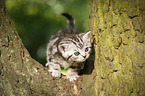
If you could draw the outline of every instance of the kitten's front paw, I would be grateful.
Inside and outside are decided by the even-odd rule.
[[[49,70],[47,71],[51,73],[53,77],[61,77],[61,72],[60,72],[57,70]]]
[[[67,75],[66,78],[67,76],[67,80],[68,78],[70,82],[74,81],[75,80],[80,76],[76,75]]]

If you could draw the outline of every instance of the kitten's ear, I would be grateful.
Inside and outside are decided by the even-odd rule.
[[[57,46],[59,47],[59,51],[63,53],[65,52],[68,47],[68,44],[64,44]]]
[[[61,45],[63,46],[59,46],[61,51],[65,51],[65,46]]]
[[[92,31],[89,31],[86,33],[85,34],[83,37],[85,39],[90,39],[90,32]]]
[[[88,33],[81,33],[78,35],[82,37],[82,39],[90,39],[90,33],[91,31],[86,32]]]

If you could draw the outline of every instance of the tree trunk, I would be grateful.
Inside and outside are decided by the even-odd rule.
[[[0,0],[0,96],[49,96],[84,96],[86,90],[88,90],[94,87],[90,87],[90,84],[93,84],[94,81],[91,81],[91,75],[80,76],[80,78],[76,80],[78,81],[73,82],[69,82],[65,77],[58,78],[54,78],[47,72],[48,68],[45,67],[40,64],[36,61],[32,59],[30,55],[22,43],[22,42],[15,29],[7,13],[3,0]],[[93,83],[87,84],[83,84],[83,82],[85,83],[89,81],[83,81],[83,77],[88,79],[88,76],[90,77],[88,80]],[[93,90],[92,93],[94,92]]]
[[[95,88],[96,96],[145,96],[145,41],[145,37],[144,39],[145,33],[145,4],[144,0],[94,0],[90,0],[90,29],[93,30],[93,35],[95,35],[95,67],[96,75]]]
[[[144,37],[145,31],[144,27],[145,23],[144,9],[145,9],[143,0],[131,1],[120,1],[116,0],[112,1],[90,0],[90,29],[92,30],[92,34],[95,38],[94,46],[95,48],[95,58],[94,69],[92,72],[92,65],[89,63],[86,64],[84,73],[88,73],[86,72],[90,70],[89,74],[83,75],[78,79],[74,82],[69,82],[65,77],[59,78],[53,78],[48,72],[46,67],[44,67],[36,61],[32,59],[30,55],[24,46],[14,27],[9,18],[4,5],[3,0],[0,0],[0,96],[34,96],[95,96],[101,96],[99,95],[108,96],[120,95],[124,96],[133,95],[135,96],[140,95],[145,95],[145,89],[144,91],[145,81],[145,48]]]

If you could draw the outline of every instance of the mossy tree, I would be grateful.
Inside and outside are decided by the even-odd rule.
[[[136,1],[130,0],[90,0],[90,29],[94,32],[91,34],[95,35],[95,57],[96,55],[95,62],[95,68],[96,74],[95,89],[96,95],[101,96],[131,96],[141,96],[145,95],[145,41],[145,37],[144,39],[145,33],[145,4],[144,0],[134,0]]]
[[[95,38],[94,44],[95,50],[95,54],[94,69],[91,74],[87,75],[82,75],[78,80],[74,82],[70,82],[64,78],[57,78],[53,79],[51,75],[47,72],[47,68],[44,67],[40,64],[31,58],[28,52],[25,48],[14,27],[9,18],[4,5],[3,0],[0,0],[0,95],[2,96],[4,95],[9,96],[14,95],[33,96],[31,95],[38,96],[42,95],[49,96],[63,96],[67,95],[89,96],[99,96],[101,95],[106,96],[110,96],[119,95],[126,96],[130,95],[134,96],[141,95],[145,95],[145,89],[144,91],[145,81],[145,48],[144,37],[145,31],[144,27],[145,23],[144,8],[144,0],[138,0],[134,1],[130,0],[119,0],[108,0],[104,1],[100,0],[90,0],[90,30],[92,30],[92,34]],[[86,67],[90,68],[88,63]]]

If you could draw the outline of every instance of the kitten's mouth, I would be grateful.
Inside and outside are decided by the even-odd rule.
[[[85,61],[87,59],[83,59],[83,60],[74,61],[80,63]]]
[[[87,58],[84,58],[82,61],[84,62]]]

